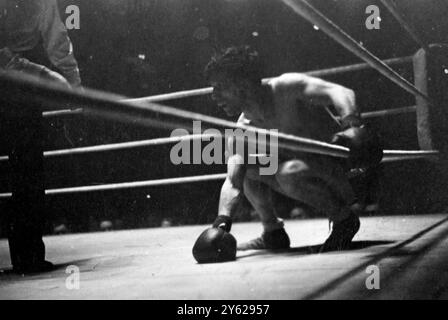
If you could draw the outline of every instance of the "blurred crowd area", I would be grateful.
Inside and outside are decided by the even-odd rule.
[[[214,52],[231,45],[249,44],[259,51],[264,63],[266,77],[284,73],[314,70],[361,62],[355,57],[278,1],[264,0],[235,1],[231,0],[58,0],[62,20],[66,17],[65,7],[76,4],[80,9],[80,30],[69,30],[84,86],[132,97],[140,97],[208,86],[203,75],[203,69]],[[46,234],[134,228],[161,227],[209,223],[215,216],[222,181],[195,184],[47,197],[48,218]],[[169,159],[169,146],[156,147],[49,159],[45,162],[47,188],[53,188],[178,177],[225,172],[225,165],[172,165]],[[370,190],[355,180],[354,185],[363,194],[373,192],[370,214],[417,214],[441,211],[445,208],[446,192],[445,174],[434,164],[422,160],[385,165],[377,182]],[[373,3],[382,8],[379,0],[342,1],[314,0],[313,4],[381,59],[411,55],[419,49],[387,12],[382,10],[381,29],[367,30],[365,8]],[[170,132],[72,115],[44,120],[46,150],[60,149],[170,136]],[[363,112],[414,105],[415,99],[374,71],[370,70],[328,77],[327,79],[354,89]],[[428,42],[448,42],[448,26],[442,0],[403,2],[403,10],[420,28]],[[388,149],[418,149],[415,114],[407,114],[371,121],[386,139]],[[166,102],[175,107],[231,120],[211,102],[208,96]],[[279,215],[287,219],[311,218],[319,216],[303,205],[277,195]],[[256,215],[248,206],[244,206],[236,219],[240,221],[256,220]],[[397,71],[412,82],[413,78],[412,65],[396,66]],[[0,175],[6,178],[9,166],[3,161],[0,165]],[[8,179],[0,179],[0,192],[8,191]],[[6,202],[1,202],[2,212],[6,210]]]

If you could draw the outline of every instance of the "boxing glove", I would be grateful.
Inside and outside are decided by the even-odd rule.
[[[221,228],[208,228],[199,236],[194,245],[192,251],[195,260],[199,263],[211,263],[231,261],[236,259],[237,244],[236,240],[232,235]]]
[[[333,136],[332,143],[344,146],[350,149],[350,154],[348,160],[350,168],[359,168],[368,169],[376,166],[381,162],[383,155],[383,144],[379,135],[371,126],[362,123],[362,121],[354,115],[343,118],[341,124],[343,131],[337,133]]]

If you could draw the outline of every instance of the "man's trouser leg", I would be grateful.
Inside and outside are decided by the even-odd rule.
[[[38,105],[34,104],[13,105],[12,115],[9,119],[9,137],[5,137],[9,141],[11,176],[12,198],[10,203],[9,232],[8,237],[12,264],[15,271],[24,272],[39,271],[45,259],[45,247],[42,239],[45,210],[45,201],[42,130],[41,111]]]

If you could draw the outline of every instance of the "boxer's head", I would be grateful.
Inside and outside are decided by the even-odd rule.
[[[247,46],[241,47],[230,47],[220,54],[215,55],[208,64],[205,69],[205,75],[208,81],[213,87],[212,99],[229,115],[236,115],[242,112],[242,110],[248,99],[253,98],[262,83],[262,68],[258,53]]]
[[[23,1],[14,0],[16,1],[11,1],[11,5],[14,5],[15,9],[14,11],[10,13],[10,23],[18,27],[22,26],[25,22],[29,23],[31,21],[38,23],[42,16],[42,14],[45,9],[46,3],[45,5],[46,0],[29,0]]]

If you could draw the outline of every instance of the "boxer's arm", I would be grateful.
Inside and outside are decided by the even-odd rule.
[[[241,190],[235,187],[231,182],[229,178],[227,178],[222,186],[220,195],[218,211],[218,216],[227,216],[231,217],[234,210],[235,203],[238,198],[240,194]]]
[[[221,189],[218,212],[219,215],[231,216],[240,196],[242,195],[244,177],[245,175],[245,169],[243,156],[235,153],[230,155],[227,161],[227,177]],[[233,138],[231,136],[226,142],[228,145],[228,150],[236,151]],[[249,124],[248,120],[245,117],[243,112],[236,123]]]
[[[354,91],[343,86],[317,78],[298,73],[291,73],[282,75],[278,79],[278,85],[279,89],[286,97],[296,99],[315,105],[326,107],[330,105],[334,106],[339,116],[342,118],[352,115],[359,116],[359,111],[356,102]]]
[[[221,189],[218,211],[218,215],[232,216],[233,210],[237,204],[239,196],[243,191],[243,184],[245,173],[245,168],[242,162],[242,157],[239,155],[234,155],[228,158],[228,162],[227,177]]]

